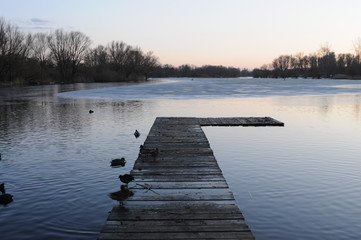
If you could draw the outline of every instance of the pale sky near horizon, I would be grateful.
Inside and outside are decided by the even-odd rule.
[[[192,64],[200,67],[205,64],[231,66],[251,69],[271,62],[275,58],[282,54],[294,54],[301,52],[308,54],[316,51],[327,42],[336,53],[353,53],[353,44],[361,35],[361,0],[355,0],[237,0],[80,0],[0,0],[0,17],[18,26],[24,32],[50,32],[56,29],[61,28],[67,31],[81,31],[91,38],[94,47],[99,44],[106,45],[113,40],[125,42],[130,45],[141,47],[144,52],[152,51],[159,59],[162,64],[171,64],[177,66],[183,64]]]

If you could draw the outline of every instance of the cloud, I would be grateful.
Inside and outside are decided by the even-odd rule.
[[[17,20],[16,23],[18,27],[20,30],[31,31],[36,31],[34,32],[43,31],[51,31],[55,29],[55,28],[52,22],[48,20],[34,17],[35,18],[25,19],[27,20],[20,19],[22,20]]]
[[[71,31],[71,30],[75,30],[73,26],[59,26],[55,23],[52,21],[46,19],[34,17],[33,18],[27,19],[15,19],[14,22],[18,28],[20,30],[32,32],[45,32],[50,31],[50,32],[60,28]]]
[[[30,22],[36,25],[44,25],[50,23],[50,21],[38,18],[32,18],[31,17]]]

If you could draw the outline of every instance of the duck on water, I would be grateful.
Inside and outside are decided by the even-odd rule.
[[[123,157],[119,159],[114,159],[111,161],[111,165],[112,167],[116,166],[120,166],[124,167],[126,163],[126,161],[124,157]]]
[[[0,196],[0,204],[5,205],[6,205],[12,202],[13,200],[13,196],[11,194],[7,194],[5,189],[5,185],[4,183],[0,183],[0,191],[2,194]]]

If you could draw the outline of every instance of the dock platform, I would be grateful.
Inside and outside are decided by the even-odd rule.
[[[143,145],[145,149],[158,149],[156,156],[148,154],[139,154],[131,173],[136,180],[128,185],[134,191],[134,195],[128,199],[124,206],[116,206],[112,209],[100,234],[98,239],[125,239],[129,240],[142,239],[225,239],[229,240],[236,239],[255,239],[247,224],[221,171],[211,149],[208,141],[201,127],[206,126],[281,126],[285,124],[269,117],[195,118],[157,117]]]

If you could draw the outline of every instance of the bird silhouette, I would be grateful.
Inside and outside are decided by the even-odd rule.
[[[124,167],[126,162],[125,158],[123,157],[119,159],[113,159],[111,162],[111,166],[120,166]]]
[[[4,194],[6,193],[5,188],[5,184],[4,183],[0,183],[0,193],[1,191],[3,195]]]
[[[9,194],[3,194],[1,195],[0,196],[0,204],[4,205],[8,205],[7,204],[13,201],[13,196]]]
[[[123,205],[126,200],[130,197],[134,195],[134,193],[126,186],[128,185],[121,185],[121,190],[119,191],[108,194],[109,197],[114,200],[119,201],[120,205]]]
[[[141,154],[148,155],[152,156],[155,161],[156,158],[159,154],[159,150],[158,148],[154,148],[148,149],[146,148],[142,145],[140,145],[140,151],[139,153]]]
[[[95,112],[93,110],[89,110],[90,115],[91,114]]]
[[[120,181],[128,185],[128,183],[134,180],[134,177],[130,174],[125,174],[123,175],[119,175],[119,177]]]
[[[134,135],[137,139],[140,135],[140,134],[138,130],[136,129],[134,133]]]

